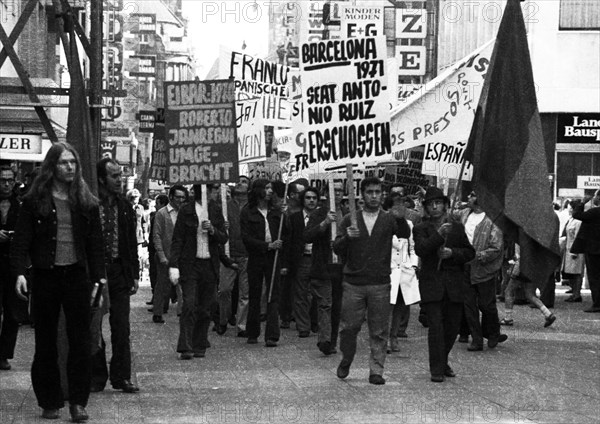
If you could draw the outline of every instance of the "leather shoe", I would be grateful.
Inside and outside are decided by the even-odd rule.
[[[59,417],[59,410],[57,409],[43,409],[42,414],[42,418],[47,419],[58,419]]]
[[[490,337],[488,340],[488,347],[490,348],[494,348],[499,344],[497,343],[501,343],[507,340],[508,338],[509,337],[505,334],[500,334],[496,337]]]
[[[330,355],[331,353],[331,343],[328,341],[323,341],[325,342],[321,342],[317,343],[318,348],[322,353],[326,355]]]
[[[369,377],[369,382],[370,384],[379,385],[383,385],[385,384],[385,380],[381,375],[375,374],[371,374]]]
[[[268,339],[267,341],[266,339],[265,346],[268,347],[276,347],[277,345],[277,341],[272,339]]]
[[[193,353],[193,357],[198,358],[204,358],[206,353],[206,349],[201,349],[198,351]]]
[[[584,310],[584,312],[589,313],[595,313],[600,312],[600,307],[591,307],[589,308]]]
[[[302,338],[306,338],[310,336],[310,332],[308,331],[300,331],[299,333],[299,337]]]
[[[445,378],[444,379],[444,375],[431,375],[431,381],[434,382],[439,383],[444,382]]]
[[[180,354],[180,359],[183,360],[189,360],[193,359],[193,355],[194,356],[192,352],[184,352]]]
[[[7,359],[0,359],[0,370],[10,370],[11,368],[11,366]]]
[[[252,338],[252,337],[247,339],[247,344],[257,344],[258,342],[257,338]]]
[[[280,326],[281,329],[289,329],[290,327],[290,321],[282,320]]]
[[[576,303],[580,303],[582,302],[582,298],[581,296],[577,297],[571,296],[569,298],[565,299],[565,302]]]
[[[237,337],[243,338],[246,338],[247,336],[247,332],[244,330],[240,330],[239,332],[238,330]]]
[[[227,330],[227,325],[219,325],[218,327],[217,325],[216,331],[218,335],[224,335]]]
[[[345,359],[342,359],[337,369],[337,377],[341,379],[346,379],[344,378],[348,377],[351,364],[351,362]]]
[[[483,350],[483,346],[475,343],[471,343],[467,348],[468,351],[481,351]]]
[[[553,314],[551,314],[551,315],[545,318],[544,328],[551,326],[556,319],[556,316]]]
[[[444,372],[444,376],[449,377],[451,378],[456,377],[456,373],[453,370],[449,365],[447,365]]]
[[[469,339],[469,337],[467,336],[459,336],[458,341],[460,343],[468,343]]]
[[[157,315],[153,315],[152,319],[153,323],[161,324],[165,323],[165,321],[162,317],[162,316]]]
[[[84,407],[80,405],[72,404],[69,408],[70,413],[72,422],[79,423],[87,421],[89,417]]]
[[[113,389],[117,390],[121,390],[126,393],[134,393],[139,391],[139,387],[135,385],[129,380],[123,380],[123,381],[112,383],[112,385]]]

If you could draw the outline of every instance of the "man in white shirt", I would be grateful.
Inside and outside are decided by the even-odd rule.
[[[201,205],[201,190],[206,187],[199,185],[194,185],[194,195],[195,201],[182,207],[178,215],[173,234],[169,264],[169,277],[172,283],[181,285],[183,296],[183,308],[180,320],[180,331],[177,349],[182,360],[189,360],[195,357],[204,357],[206,350],[210,345],[208,341],[208,330],[210,322],[210,312],[211,306],[215,300],[216,289],[220,267],[219,262],[219,245],[227,242],[228,236],[224,226],[224,219],[221,211],[214,202],[210,202],[206,205]]]

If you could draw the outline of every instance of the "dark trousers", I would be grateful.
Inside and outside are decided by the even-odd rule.
[[[435,302],[421,303],[421,308],[426,314],[429,326],[428,331],[428,343],[430,371],[431,375],[443,375],[448,362],[448,356],[455,342],[458,333],[463,307],[462,303],[451,302],[446,298],[441,301]]]
[[[13,359],[19,326],[16,317],[16,309],[20,301],[17,297],[15,291],[15,279],[11,275],[7,261],[1,260],[0,263],[0,316],[2,323],[0,334],[0,359]]]
[[[470,285],[469,289],[466,293],[464,307],[465,311],[465,315],[474,343],[479,345],[483,345],[483,338],[497,337],[500,332],[500,328],[496,304],[495,289],[495,277],[485,282]],[[481,323],[479,317],[479,310],[482,314]]]
[[[107,282],[110,306],[109,311],[109,322],[111,334],[112,354],[110,365],[110,373],[107,367],[105,345],[101,332],[101,322],[97,323],[100,330],[100,348],[96,350],[92,357],[92,380],[95,386],[104,387],[109,376],[112,385],[131,378],[130,320],[130,282],[124,277],[122,264],[115,263],[107,266]],[[94,317],[94,323],[95,321],[99,317]]]
[[[291,275],[280,276],[280,285],[279,314],[282,321],[286,321],[288,322],[292,320],[293,310],[294,279]]]
[[[592,300],[592,308],[600,308],[600,254],[591,254],[585,253],[585,260],[589,284],[591,292]]]
[[[301,259],[299,264],[297,264],[297,268],[294,283],[293,311],[296,324],[297,331],[311,331],[311,309],[312,299],[311,288],[310,269],[312,262],[311,256],[304,255]]]
[[[331,326],[332,288],[330,280],[312,279],[311,282],[311,287],[312,293],[317,305],[318,325],[318,343],[331,342],[332,331]]]
[[[211,307],[216,301],[217,278],[210,259],[195,259],[193,265],[187,270],[180,269],[181,274],[180,281],[183,297],[183,307],[180,319],[180,332],[178,341],[177,352],[189,352],[198,353],[208,347],[208,330],[211,318]]]
[[[35,352],[31,371],[32,383],[39,407],[46,409],[60,409],[64,405],[58,361],[57,340],[59,314],[61,305],[64,311],[69,349],[67,361],[67,375],[69,391],[69,403],[86,406],[89,399],[91,375],[90,347],[91,289],[85,268],[77,265],[56,266],[51,270],[36,269],[34,273],[34,281],[31,288],[32,292],[34,313],[36,318],[35,325]]]
[[[397,294],[396,303],[391,307],[392,311],[391,323],[390,328],[390,338],[393,339],[397,338],[401,334],[406,334],[406,330],[409,322],[410,316],[410,306],[406,305],[403,298],[401,289],[399,289]]]
[[[540,299],[545,306],[549,308],[553,308],[555,301],[555,287],[556,283],[555,278],[555,273],[553,272],[546,278],[540,282]]]
[[[248,338],[258,338],[261,332],[260,323],[261,295],[264,281],[266,288],[267,298],[270,289],[275,251],[270,251],[264,256],[250,256],[248,260],[249,303],[248,316],[246,329]],[[278,341],[280,336],[278,303],[279,299],[279,265],[277,267],[271,298],[267,305],[267,319],[265,333],[265,340],[273,340]]]
[[[331,321],[331,343],[332,349],[336,347],[338,338],[341,316],[343,292],[343,264],[328,264],[327,267],[331,282],[332,292]]]

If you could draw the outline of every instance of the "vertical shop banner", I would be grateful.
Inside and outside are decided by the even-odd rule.
[[[160,181],[167,181],[167,148],[165,140],[165,112],[164,108],[158,108],[156,114],[156,118],[154,126],[153,140],[150,173],[150,179]]]
[[[117,141],[111,141],[105,140],[100,143],[100,148],[99,155],[100,153],[100,158],[105,158],[105,157],[116,160],[117,145]]]
[[[225,183],[238,180],[238,150],[236,132],[235,103],[235,89],[233,80],[211,80],[202,81],[165,82],[165,126],[167,153],[167,179],[170,184],[194,184]]]
[[[383,7],[357,7],[345,4],[338,4],[342,36],[338,39],[302,43],[300,55],[303,111],[304,115],[302,129],[305,145],[304,152],[292,158],[297,174],[308,177],[315,173],[326,173],[340,169],[348,163],[359,166],[391,159],[389,95],[387,91],[387,74],[386,40],[383,30]]]

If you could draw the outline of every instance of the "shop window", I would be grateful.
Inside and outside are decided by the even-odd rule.
[[[596,0],[560,0],[560,7],[559,30],[600,30],[600,1]]]
[[[600,175],[600,153],[586,152],[558,152],[557,157],[557,189],[565,188],[570,189],[577,188],[577,176],[581,176]]]

